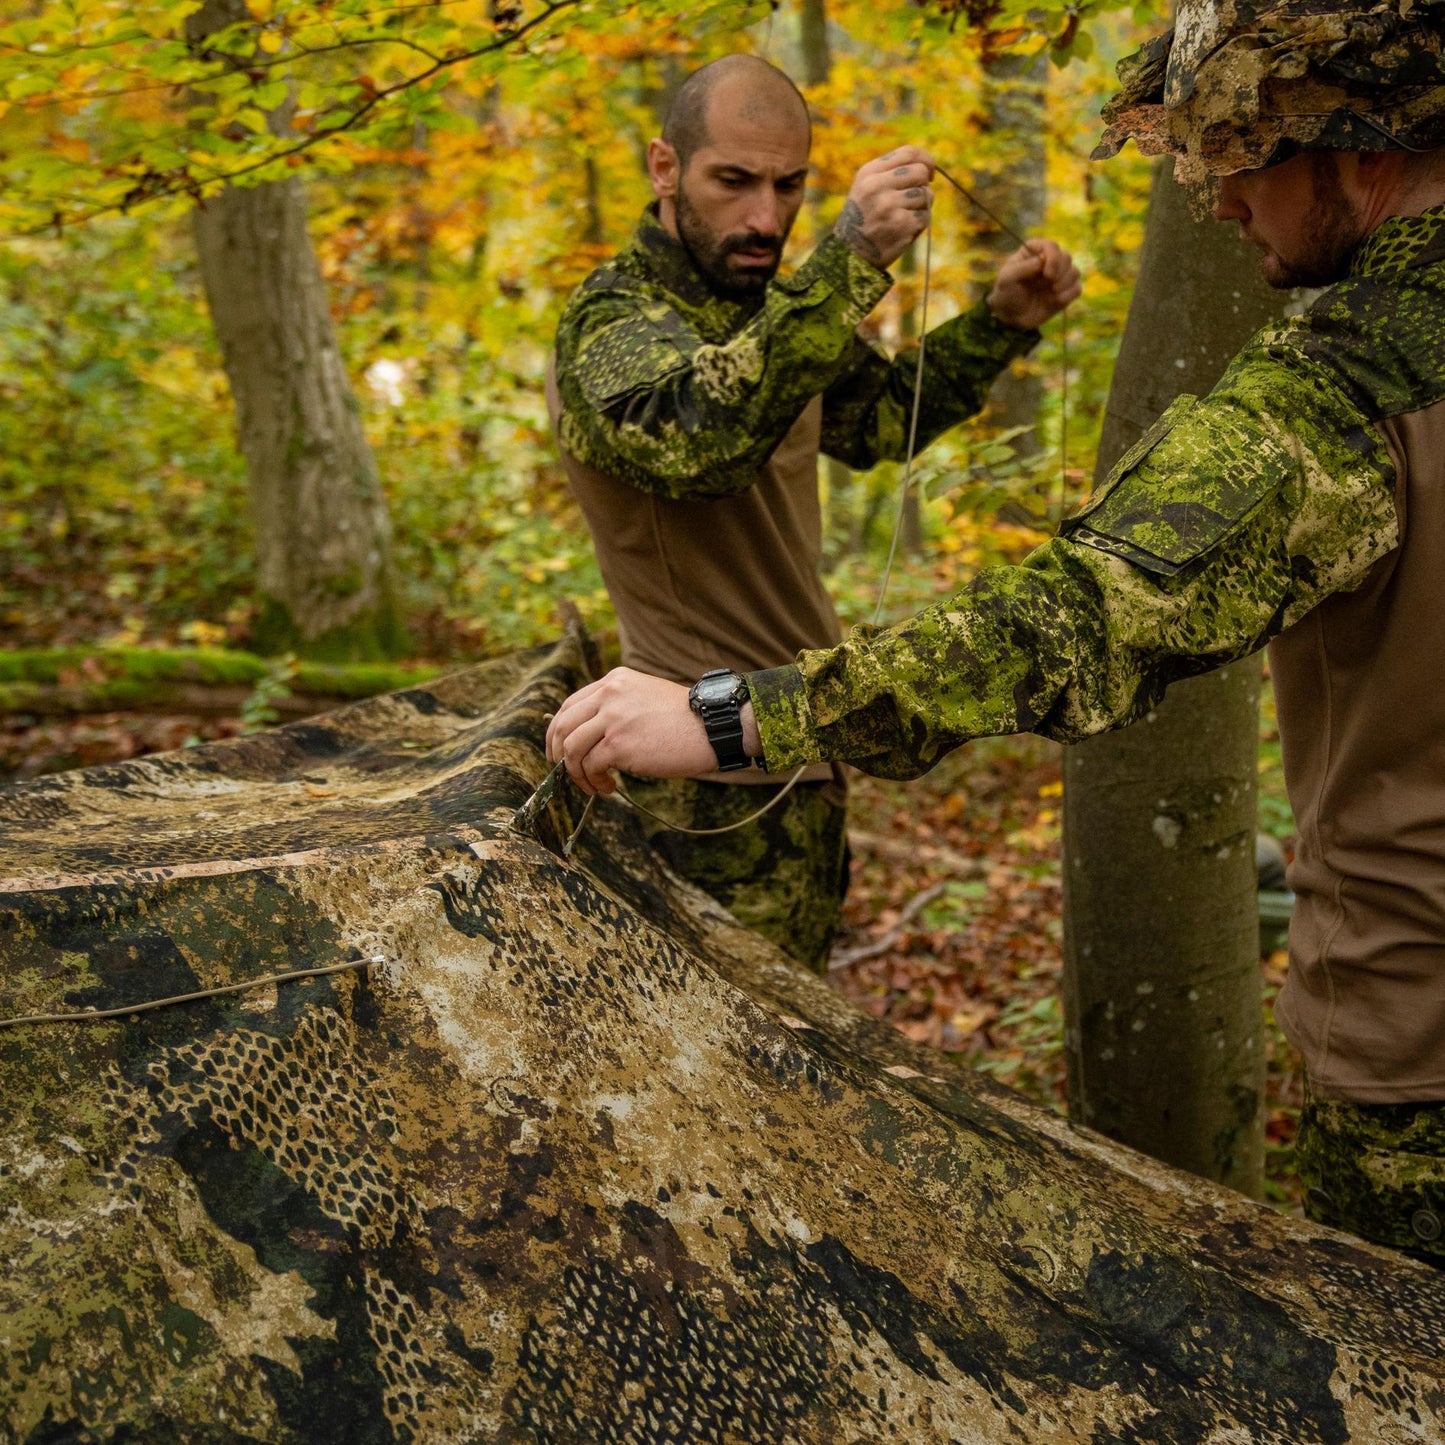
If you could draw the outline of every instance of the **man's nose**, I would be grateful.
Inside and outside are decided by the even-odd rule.
[[[1220,189],[1220,199],[1213,209],[1212,214],[1217,221],[1232,221],[1244,222],[1248,220],[1251,213],[1230,183],[1230,177],[1222,177]]]
[[[754,196],[747,218],[747,224],[750,230],[763,237],[775,237],[781,234],[782,224],[781,207],[778,198],[771,188],[760,188]]]

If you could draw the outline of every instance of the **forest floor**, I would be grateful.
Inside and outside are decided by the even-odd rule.
[[[1038,738],[981,739],[949,756],[926,777],[904,785],[854,774],[850,802],[850,837],[854,845],[852,881],[845,909],[846,930],[835,946],[829,981],[845,996],[916,1041],[960,1054],[971,1064],[1059,1113],[1065,1112],[1065,1071],[1060,983],[1062,964],[1061,749]],[[1266,1198],[1276,1206],[1299,1209],[1293,1149],[1303,1084],[1302,1065],[1274,1022],[1274,1001],[1284,980],[1287,956],[1282,949],[1261,959],[1266,1029]]]
[[[853,870],[843,932],[835,946],[828,980],[839,992],[916,1041],[961,1055],[971,1064],[1048,1107],[1064,1112],[1064,1063],[1059,985],[1062,959],[1060,844],[1060,749],[1039,738],[985,739],[953,754],[922,780],[901,785],[854,774],[850,805]],[[0,718],[0,781],[121,760],[241,732],[241,719],[108,713],[41,722]],[[1299,1062],[1274,1023],[1273,1004],[1284,976],[1285,956],[1281,951],[1261,960],[1266,1007],[1267,1083],[1267,1190],[1270,1203],[1298,1208],[1292,1145],[1303,1083]]]

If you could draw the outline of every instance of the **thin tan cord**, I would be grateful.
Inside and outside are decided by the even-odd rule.
[[[1023,248],[1032,250],[1031,242],[1020,234],[999,217],[975,195],[955,179],[940,166],[935,163],[935,171],[961,195],[991,220],[1000,229]]]
[[[888,589],[906,508],[906,500],[911,483],[920,411],[926,340],[928,306],[931,283],[931,247],[932,231],[930,222],[925,231],[924,281],[920,307],[919,341],[911,415],[904,471],[900,485],[899,500],[888,556],[872,619],[874,626],[879,623]]]
[[[1061,526],[1067,507],[1068,479],[1067,463],[1068,445],[1068,370],[1069,366],[1067,316],[1066,312],[1062,316],[1060,338],[1061,366],[1060,469],[1059,524]],[[1021,235],[1004,221],[972,192],[956,180],[940,166],[935,165],[936,172],[963,197],[985,215],[1000,229],[1023,248],[1033,251],[1032,242]]]
[[[797,769],[789,779],[768,802],[750,814],[725,826],[701,829],[682,826],[662,817],[631,797],[619,781],[616,794],[628,807],[653,819],[673,831],[694,836],[709,836],[728,833],[758,820],[785,797],[798,782],[807,768],[806,764]],[[577,832],[582,830],[580,821]]]
[[[381,956],[366,960],[355,960],[333,965],[289,971],[265,976],[251,980],[105,1010],[18,1016],[0,1019],[0,1028],[24,1025],[59,1023],[89,1023],[117,1018],[214,997],[236,994],[268,985],[302,979],[332,975],[347,971],[366,969],[383,961]]]
[[[596,794],[589,796],[575,828],[564,844],[563,849],[563,859],[570,859],[575,845],[590,815],[596,800]]]
[[[1056,530],[1062,526],[1068,506],[1068,380],[1069,364],[1067,310],[1061,315],[1060,344],[1060,483],[1059,512]]]

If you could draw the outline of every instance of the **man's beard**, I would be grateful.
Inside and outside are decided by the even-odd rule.
[[[1350,260],[1364,237],[1362,221],[1346,196],[1331,156],[1316,151],[1311,154],[1311,205],[1304,222],[1301,254],[1287,260],[1268,248],[1261,263],[1263,278],[1271,287],[1281,290],[1322,287],[1340,281],[1348,272]]]
[[[760,296],[777,271],[780,263],[784,237],[764,237],[753,231],[739,232],[722,236],[710,229],[689,203],[685,189],[679,188],[675,202],[677,227],[680,239],[697,267],[718,294],[730,299],[743,299]],[[728,266],[727,257],[742,251],[768,251],[772,253],[771,264],[736,270]]]

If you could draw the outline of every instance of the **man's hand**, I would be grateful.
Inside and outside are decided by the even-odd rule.
[[[857,171],[845,205],[833,230],[852,250],[878,268],[887,269],[928,225],[933,196],[930,184],[935,166],[928,152],[909,144],[863,166]]]
[[[701,719],[691,710],[686,686],[620,667],[569,697],[552,720],[545,739],[548,762],[566,761],[568,772],[580,788],[587,793],[612,794],[616,785],[608,772],[614,768],[655,777],[694,776],[714,771],[719,764]]]
[[[1041,326],[1079,297],[1082,290],[1080,274],[1068,253],[1052,240],[1035,239],[1016,251],[1002,263],[987,299],[988,307],[999,322],[1021,330],[1032,330]]]

